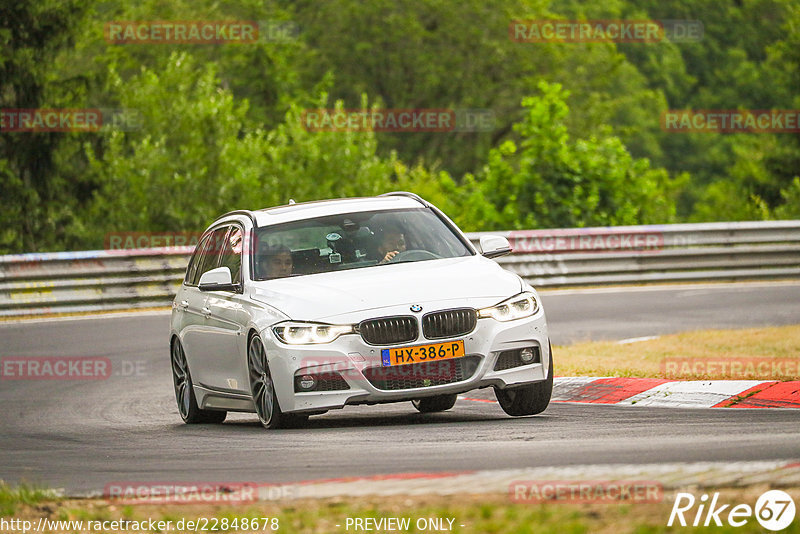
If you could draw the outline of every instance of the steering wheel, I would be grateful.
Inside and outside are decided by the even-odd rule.
[[[441,256],[423,249],[413,249],[400,252],[393,257],[388,263],[403,261],[419,261],[433,259],[440,259]]]

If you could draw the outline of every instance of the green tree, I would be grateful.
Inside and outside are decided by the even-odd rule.
[[[72,159],[79,148],[76,134],[45,132],[1,132],[0,137],[0,205],[0,253],[43,250],[59,246],[64,237],[62,231],[65,222],[71,219],[73,210],[84,192],[80,163]],[[85,94],[85,78],[79,74],[64,76],[55,66],[61,52],[71,46],[79,33],[86,14],[85,4],[79,0],[30,2],[5,2],[0,5],[0,109],[25,109],[70,107],[80,104]]]
[[[680,53],[679,61],[672,61],[672,73],[686,72],[679,83],[668,83],[668,78],[650,67],[654,55],[666,47],[645,47],[630,45],[621,48],[632,63],[647,76],[652,86],[664,90],[671,108],[718,109],[797,109],[800,104],[796,89],[800,84],[800,6],[793,0],[744,0],[738,3],[719,0],[631,0],[624,2],[623,13],[630,14],[632,10],[643,10],[653,19],[698,19],[704,26],[702,41],[677,43],[668,47]],[[679,204],[679,214],[693,221],[759,219],[771,216],[772,210],[783,202],[782,191],[789,187],[800,168],[800,137],[790,134],[767,134],[665,133],[658,138],[665,157],[658,162],[674,173],[686,171],[693,177]]]
[[[560,85],[541,82],[539,86],[540,96],[525,97],[522,102],[527,115],[513,128],[519,136],[519,144],[509,140],[490,152],[489,159],[477,182],[485,199],[496,209],[494,218],[480,223],[488,229],[589,226],[673,222],[675,217],[673,196],[685,177],[671,180],[665,170],[651,168],[649,161],[632,157],[618,137],[610,135],[608,127],[605,134],[572,140],[565,124],[569,111],[566,101],[569,95]]]
[[[389,190],[395,160],[376,156],[377,143],[373,133],[339,133],[309,132],[303,127],[300,106],[292,105],[280,125],[269,131],[253,126],[248,119],[248,100],[235,100],[230,91],[221,89],[214,64],[200,65],[187,53],[174,53],[159,73],[146,68],[137,76],[124,81],[115,71],[110,74],[110,92],[118,95],[123,107],[142,110],[142,128],[128,132],[108,130],[99,147],[87,144],[86,149],[96,183],[100,184],[91,203],[71,230],[78,241],[101,245],[105,233],[111,231],[198,231],[220,214],[235,208],[257,209],[286,203],[291,197],[299,201],[333,197],[376,194]]]
[[[603,123],[619,126],[623,140],[637,154],[658,157],[660,148],[653,135],[659,131],[659,112],[665,105],[662,94],[647,87],[647,79],[610,43],[517,43],[508,36],[511,20],[559,18],[545,3],[535,0],[505,0],[487,3],[481,0],[467,0],[454,5],[450,0],[378,0],[365,3],[357,0],[330,0],[323,2],[297,2],[291,7],[314,54],[304,68],[314,80],[331,71],[336,79],[329,92],[332,101],[341,99],[350,107],[356,106],[365,92],[392,108],[490,109],[495,115],[495,126],[490,132],[407,133],[383,133],[378,136],[383,154],[395,149],[405,163],[439,167],[458,177],[483,165],[490,150],[512,134],[512,125],[523,117],[519,99],[533,91],[539,81],[559,82],[573,92],[570,105],[574,111],[567,123],[570,132],[586,135]]]

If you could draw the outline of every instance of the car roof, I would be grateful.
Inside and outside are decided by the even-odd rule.
[[[255,225],[259,227],[337,214],[370,211],[417,208],[427,207],[427,203],[419,197],[410,193],[396,192],[374,197],[358,197],[313,201],[290,204],[256,210],[240,210],[228,213],[217,219],[215,223],[230,216],[245,215],[252,219]]]

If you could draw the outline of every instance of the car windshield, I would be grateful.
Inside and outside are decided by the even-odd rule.
[[[257,228],[254,239],[254,279],[262,280],[419,261],[466,256],[472,253],[457,235],[429,207],[400,210],[361,212],[334,215]]]

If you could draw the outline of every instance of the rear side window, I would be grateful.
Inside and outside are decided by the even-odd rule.
[[[219,263],[220,257],[225,244],[225,238],[230,226],[224,226],[216,229],[204,238],[198,246],[195,253],[197,257],[193,259],[187,274],[187,285],[195,286],[199,284],[200,277],[206,272],[217,267]]]
[[[210,234],[206,234],[198,243],[191,257],[188,265],[184,282],[187,285],[197,285],[195,281],[196,279],[196,275],[202,250],[206,245],[210,237]]]

